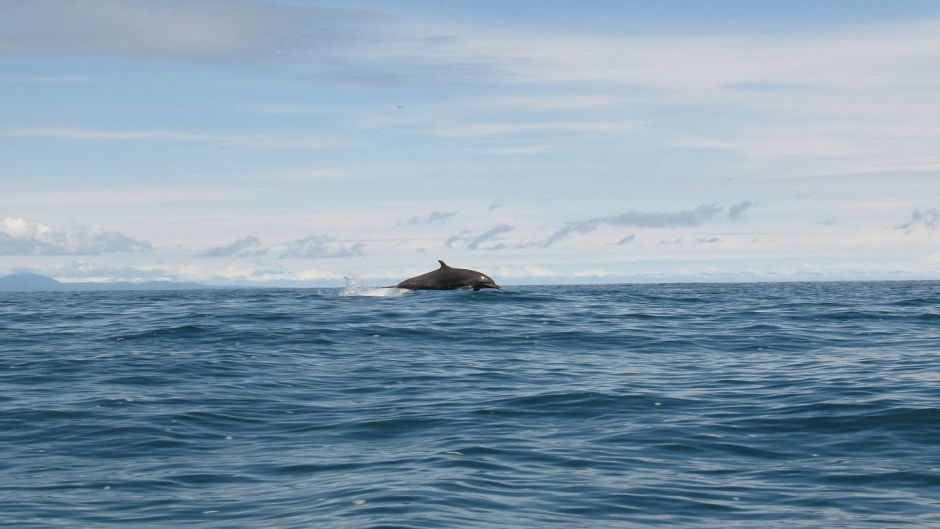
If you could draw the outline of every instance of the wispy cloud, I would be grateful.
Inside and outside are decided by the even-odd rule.
[[[0,76],[0,83],[21,84],[44,84],[49,85],[72,84],[80,84],[93,82],[96,78],[88,76],[54,75],[46,76]]]
[[[929,209],[923,210],[919,209],[912,212],[910,220],[896,227],[909,233],[917,226],[922,226],[932,231],[936,229],[940,224],[940,210],[934,209]]]
[[[636,130],[639,126],[638,122],[616,121],[534,121],[530,122],[508,122],[470,123],[434,128],[429,131],[432,135],[450,138],[465,138],[489,136],[520,135],[571,133],[579,133],[596,135],[627,132]]]
[[[547,247],[573,235],[580,234],[584,234],[596,230],[600,222],[591,221],[587,221],[572,223],[552,233],[544,239],[532,242],[519,244],[516,246],[520,248],[539,247]]]
[[[215,203],[255,200],[266,191],[260,187],[236,187],[229,181],[225,185],[205,186],[192,186],[90,187],[41,189],[34,186],[23,191],[7,190],[0,195],[0,206],[14,207],[28,205],[44,207],[75,206],[93,207],[102,206],[129,206],[195,202],[204,203],[210,198]]]
[[[568,110],[582,110],[613,107],[624,102],[625,97],[616,95],[579,93],[569,93],[541,95],[496,96],[468,101],[466,105],[479,109],[497,109],[507,111],[523,111],[538,112]]]
[[[0,255],[76,255],[142,251],[152,249],[148,241],[135,239],[115,231],[107,230],[98,225],[80,226],[69,229],[59,230],[42,223],[14,217],[5,217],[0,225]]]
[[[429,30],[427,24],[410,23],[378,11],[307,6],[292,6],[282,3],[240,0],[204,0],[197,3],[167,2],[156,0],[99,0],[89,1],[51,0],[43,2],[15,2],[4,7],[4,15],[0,20],[0,56],[44,56],[83,55],[225,63],[290,63],[298,66],[291,76],[308,80],[373,85],[486,79],[501,69],[490,52],[482,50],[464,37],[457,37],[451,30]]]
[[[423,217],[412,217],[405,221],[398,223],[401,225],[412,226],[434,224],[442,224],[457,215],[457,211],[447,212],[435,211]]]
[[[652,212],[632,211],[613,216],[599,217],[583,221],[573,222],[559,229],[540,240],[517,245],[521,248],[534,247],[547,247],[573,235],[590,233],[603,225],[660,228],[689,227],[698,226],[705,222],[720,218],[725,210],[722,206],[715,204],[707,204],[691,210],[672,212]],[[731,207],[738,218],[750,205],[750,200]],[[622,240],[619,244],[625,244]]]
[[[253,236],[249,236],[237,240],[227,245],[209,249],[203,255],[207,257],[251,257],[260,256],[266,254],[268,250],[262,246],[260,239]]]
[[[644,212],[634,211],[608,217],[602,217],[588,221],[597,224],[606,224],[618,226],[628,226],[660,228],[697,226],[706,221],[716,218],[723,212],[723,208],[717,204],[707,204],[692,210],[673,212]]]
[[[301,258],[334,258],[355,257],[364,256],[365,246],[361,243],[356,243],[349,245],[328,235],[314,235],[291,242],[288,246],[287,250],[282,254],[282,258],[292,257]]]
[[[735,204],[729,207],[728,214],[728,218],[733,220],[739,218],[743,213],[757,205],[758,204],[749,200],[745,200],[745,201]]]
[[[445,245],[449,248],[463,247],[470,250],[486,249],[490,250],[495,249],[502,249],[506,246],[501,243],[493,245],[483,246],[485,244],[495,239],[500,235],[512,231],[513,227],[507,224],[499,224],[486,230],[479,234],[475,234],[468,230],[464,230],[457,234],[452,236],[445,241]]]
[[[298,8],[263,2],[205,0],[195,4],[149,0],[134,1],[106,0],[84,1],[50,0],[42,2],[12,2],[4,6],[5,15],[0,21],[0,34],[4,35],[0,55],[34,55],[89,54],[140,57],[166,57],[191,60],[264,58],[279,54],[332,57],[352,44],[377,40],[382,31],[382,16],[373,12],[310,7]]]
[[[625,245],[631,243],[636,239],[636,235],[634,234],[630,234],[625,237],[619,240],[617,244],[620,245]]]
[[[243,105],[239,109],[240,111],[251,114],[294,117],[303,116],[313,116],[325,114],[331,110],[325,106],[318,106],[297,104],[281,103],[252,103]]]
[[[268,150],[342,149],[350,147],[351,143],[315,137],[268,135],[262,134],[215,134],[160,130],[101,130],[81,128],[42,127],[0,130],[0,136],[16,138],[29,138],[59,140],[108,141],[129,142],[191,142],[213,144],[223,147]]]

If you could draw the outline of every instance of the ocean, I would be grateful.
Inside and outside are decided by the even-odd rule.
[[[696,284],[507,287],[501,291],[402,292],[376,289],[273,289],[18,293],[0,293],[0,526],[21,528],[236,527],[309,528],[381,528],[940,527],[940,282],[858,283]]]

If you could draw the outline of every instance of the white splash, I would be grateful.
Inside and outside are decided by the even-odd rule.
[[[404,295],[410,290],[393,287],[372,287],[362,285],[359,279],[355,277],[345,276],[345,287],[340,294],[342,296],[355,296],[378,297],[394,297]]]

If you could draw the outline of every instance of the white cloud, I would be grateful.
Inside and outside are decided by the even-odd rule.
[[[691,96],[691,91],[699,91],[698,99],[706,99],[713,94],[707,90],[729,87],[742,94],[741,85],[778,87],[781,92],[811,92],[806,86],[894,86],[898,78],[885,73],[906,75],[934,61],[939,37],[937,20],[917,23],[876,26],[792,35],[752,35],[742,32],[737,35],[596,37],[570,36],[519,32],[512,36],[491,31],[476,34],[489,52],[514,61],[510,62],[527,82],[617,84],[629,87],[662,87],[679,96]],[[925,76],[937,78],[937,73],[921,72]],[[762,90],[756,93],[764,97],[772,91]],[[899,57],[909,58],[908,62],[898,63]]]
[[[14,217],[5,217],[0,225],[0,255],[73,255],[144,251],[152,249],[150,243],[144,240],[137,240],[115,231],[107,230],[99,225],[79,226],[64,230],[58,230],[42,223]]]

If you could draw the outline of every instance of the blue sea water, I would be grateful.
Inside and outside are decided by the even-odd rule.
[[[369,290],[288,289],[0,294],[0,527],[534,528],[539,527],[940,527],[940,282],[886,282],[509,287],[502,291],[414,292],[384,298]]]

